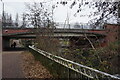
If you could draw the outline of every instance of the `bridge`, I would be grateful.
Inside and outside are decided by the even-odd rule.
[[[83,38],[85,33],[89,38],[95,39],[96,35],[99,39],[103,39],[106,35],[105,30],[94,30],[84,29],[86,30],[78,29],[54,29],[53,32],[54,33],[51,37],[55,38],[59,38],[60,40],[60,38],[64,39],[62,38],[67,39],[72,39],[69,41],[71,41],[76,38],[81,38],[79,37]],[[37,29],[32,28],[20,29],[13,29],[7,28],[9,29],[3,29],[3,36],[2,34],[3,40],[3,46],[4,44],[3,48],[10,47],[10,39],[35,39],[36,37],[36,33],[35,33]],[[42,29],[41,32],[42,34]],[[41,36],[40,34],[39,36]]]
[[[79,29],[56,29],[52,30],[54,31],[54,36],[57,37],[58,35],[58,37],[62,36],[60,37],[64,36],[62,37],[76,36],[84,36],[82,34],[86,33],[87,34],[89,35],[87,36],[96,36],[94,35],[101,36],[105,36],[105,30],[95,30],[83,29],[85,30]],[[3,30],[3,37],[6,37],[4,36],[9,37],[9,36],[12,37],[17,37],[15,38],[20,37],[22,38],[23,36],[23,38],[27,37],[31,37],[30,36],[32,37],[30,38],[35,37],[35,30],[36,30],[38,29],[30,28],[32,29],[29,28],[27,29],[20,29],[22,30],[18,29],[7,29]],[[41,31],[42,33],[42,30]]]

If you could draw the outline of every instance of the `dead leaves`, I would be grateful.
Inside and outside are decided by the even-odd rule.
[[[23,60],[23,71],[24,73],[26,78],[52,78],[52,75],[48,72],[50,71],[46,71],[48,70],[43,66],[41,65],[39,61],[35,61],[34,56],[29,52],[24,52],[23,54],[22,52]]]

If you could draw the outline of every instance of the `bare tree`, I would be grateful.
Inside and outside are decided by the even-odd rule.
[[[118,14],[120,14],[119,11],[120,13],[119,8],[119,4],[117,3],[120,3],[116,1],[116,2],[113,0],[111,2],[109,1],[102,1],[104,0],[94,1],[95,0],[91,1],[77,0],[73,0],[71,5],[69,6],[71,9],[76,5],[78,5],[77,12],[76,10],[75,15],[80,13],[81,11],[86,10],[82,8],[85,7],[89,7],[87,8],[86,9],[90,8],[88,9],[93,9],[90,13],[89,15],[84,15],[89,17],[96,17],[94,18],[89,21],[89,25],[90,23],[93,27],[94,28],[98,27],[97,26],[101,28],[103,25],[103,23],[108,23],[109,20],[114,17],[115,17],[117,21],[118,17]],[[69,1],[60,1],[62,2],[57,2],[57,4],[60,4],[65,5],[69,3]],[[96,18],[97,17],[94,16],[100,16]],[[97,10],[94,10],[95,9]]]
[[[22,23],[21,28],[25,28],[27,25],[26,18],[27,18],[25,13],[23,13],[22,16]]]
[[[15,26],[18,27],[19,17],[18,12],[16,15]]]
[[[5,12],[4,12],[2,16],[2,22],[3,28],[9,27],[13,27],[13,24],[12,15]]]
[[[54,54],[58,52],[56,51],[59,49],[57,49],[59,44],[59,40],[55,39],[54,36],[54,30],[55,28],[53,18],[53,11],[54,7],[52,6],[51,10],[47,9],[45,5],[45,3],[39,2],[41,3],[36,3],[36,2],[31,5],[29,4],[28,3],[27,7],[29,11],[26,15],[27,15],[27,17],[30,22],[34,27],[36,30],[36,32],[35,30],[37,36],[36,39],[37,45],[38,43],[37,47],[43,50],[50,52]]]

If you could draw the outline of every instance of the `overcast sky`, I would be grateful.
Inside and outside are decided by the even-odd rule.
[[[69,22],[72,23],[77,22],[86,23],[91,19],[95,17],[89,18],[87,16],[79,17],[84,14],[84,15],[88,15],[92,10],[91,10],[86,7],[84,8],[87,9],[83,11],[78,14],[77,15],[75,18],[74,14],[78,8],[78,5],[76,5],[72,8],[74,9],[70,9],[69,7],[71,3],[71,1],[72,1],[74,0],[69,1],[71,0],[65,0],[69,2],[68,3],[66,6],[61,5],[57,5],[59,6],[54,10],[54,21],[59,22],[65,22],[65,21],[67,17],[67,13],[69,17],[70,22],[69,20]],[[5,6],[5,12],[6,12],[13,15],[13,19],[15,19],[16,12],[17,13],[19,14],[19,18],[21,18],[22,13],[26,11],[26,7],[25,5],[26,3],[35,2],[41,2],[39,1],[44,2],[48,1],[47,2],[47,4],[55,4],[56,2],[57,1],[62,1],[64,0],[24,0],[24,3],[23,0],[1,0],[3,1],[1,2],[0,3],[0,10],[2,14],[2,2],[3,2],[4,2]],[[89,1],[91,0],[87,0],[85,1]]]
[[[81,17],[81,18],[78,16],[74,17],[74,15],[77,9],[78,9],[78,5],[74,6],[73,9],[70,9],[69,7],[71,3],[71,1],[69,1],[69,3],[65,6],[61,5],[57,5],[59,6],[54,10],[54,20],[57,22],[64,22],[66,20],[67,16],[67,14],[68,14],[70,22],[79,22],[77,21],[85,23],[89,21],[90,19],[87,17]],[[62,1],[60,0],[54,0],[54,2],[51,1],[53,0],[24,0],[24,2],[21,0],[8,0],[10,1],[6,0],[1,0],[4,2],[5,8],[5,12],[9,13],[13,15],[13,20],[15,17],[16,13],[19,13],[20,18],[21,16],[21,14],[26,11],[26,7],[25,4],[28,3],[32,2],[45,1],[43,2],[47,1],[48,4],[52,4],[53,2],[53,4],[57,1]],[[90,10],[88,8],[87,12],[85,11],[84,11],[79,14],[84,14],[89,13]],[[2,6],[0,6],[0,11],[2,11]],[[0,2],[0,5],[2,5],[2,2]]]

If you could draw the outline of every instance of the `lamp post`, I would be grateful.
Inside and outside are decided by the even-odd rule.
[[[118,3],[118,23],[120,26],[120,0]]]
[[[5,20],[4,9],[4,2],[1,0],[3,8],[2,6],[3,9],[2,14],[2,27],[3,29]]]

